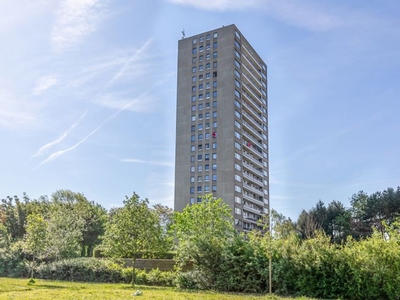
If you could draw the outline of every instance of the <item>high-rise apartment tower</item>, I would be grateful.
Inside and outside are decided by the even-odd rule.
[[[178,52],[176,148],[175,177],[175,211],[181,211],[186,205],[201,202],[201,196],[211,193],[216,197],[221,198],[231,207],[236,229],[245,231],[257,228],[257,221],[269,210],[268,139],[267,66],[234,24],[224,27],[179,40]]]

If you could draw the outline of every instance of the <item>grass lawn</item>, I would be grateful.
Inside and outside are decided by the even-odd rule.
[[[0,278],[0,299],[49,299],[53,300],[72,299],[105,299],[171,299],[175,300],[192,299],[216,299],[220,300],[229,299],[267,299],[282,300],[287,298],[281,298],[276,296],[260,295],[226,294],[211,292],[180,291],[173,288],[158,287],[138,286],[134,288],[127,284],[107,284],[83,283],[43,280],[37,279],[35,284],[28,286],[28,279]],[[142,296],[133,296],[133,294],[138,288],[143,292]],[[306,298],[295,298],[305,300]]]

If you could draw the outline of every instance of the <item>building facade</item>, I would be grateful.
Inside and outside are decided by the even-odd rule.
[[[236,229],[245,231],[257,228],[257,221],[268,212],[269,202],[268,122],[267,81],[267,66],[234,24],[179,40],[178,51],[177,100],[175,179],[175,199],[174,210],[181,211],[187,204],[194,204],[201,201],[201,196],[211,193],[217,198],[221,198],[231,207]]]

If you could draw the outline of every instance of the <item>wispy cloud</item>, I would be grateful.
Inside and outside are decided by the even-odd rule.
[[[82,144],[99,130],[108,122],[114,118],[123,111],[128,109],[131,104],[133,103],[129,103],[108,117],[99,125],[82,139],[74,145],[73,146],[63,150],[58,151],[50,155],[44,160],[43,160],[40,164],[36,169],[45,164],[55,160],[56,159],[61,156],[75,149]]]
[[[35,86],[33,89],[33,94],[35,95],[39,95],[53,86],[57,84],[57,77],[53,75],[47,75],[49,76],[44,76],[39,78],[36,82]]]
[[[169,161],[158,161],[144,160],[133,158],[128,158],[124,159],[119,159],[119,161],[123,162],[132,163],[145,164],[156,165],[160,166],[173,167],[173,162]]]
[[[256,9],[264,12],[274,18],[289,24],[314,31],[324,31],[342,25],[343,21],[338,16],[328,13],[319,7],[308,3],[305,1],[297,1],[281,0],[277,1],[269,0],[249,0],[245,1],[241,0],[166,0],[168,1],[177,4],[192,6],[199,9],[220,11],[235,10]]]
[[[106,8],[105,1],[99,0],[62,0],[53,29],[51,33],[51,39],[53,46],[57,52],[75,45],[80,42],[84,38],[96,30],[99,22],[106,14]]]
[[[25,127],[32,124],[36,120],[36,116],[37,106],[26,99],[18,96],[11,92],[7,90],[0,88],[0,127],[16,128]]]
[[[87,111],[85,111],[77,121],[73,124],[60,136],[56,139],[42,146],[32,157],[35,157],[44,154],[45,151],[49,149],[58,144],[66,138],[70,131],[72,131],[81,121],[85,116],[87,113]]]

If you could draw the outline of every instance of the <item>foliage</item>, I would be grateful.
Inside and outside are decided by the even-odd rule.
[[[148,199],[141,200],[138,195],[134,193],[130,198],[126,197],[123,207],[114,211],[107,225],[106,232],[103,239],[102,250],[108,256],[118,258],[133,258],[133,270],[135,269],[135,260],[140,256],[153,257],[157,254],[166,250],[165,241],[163,238],[163,231],[159,221],[158,215],[148,207]],[[135,282],[134,272],[133,272],[132,283]]]

